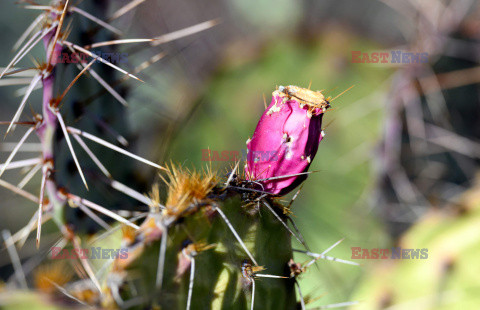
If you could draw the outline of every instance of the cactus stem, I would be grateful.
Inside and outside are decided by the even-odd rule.
[[[256,266],[260,266],[259,265],[242,240],[226,216],[220,208],[214,204],[212,206],[214,210],[218,212],[221,217],[235,237],[244,250],[251,260]]]

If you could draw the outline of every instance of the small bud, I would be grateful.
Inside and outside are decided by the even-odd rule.
[[[317,92],[295,86],[281,86],[272,93],[272,101],[270,105],[260,118],[252,138],[247,142],[248,156],[247,154],[246,176],[247,180],[260,180],[306,172],[315,156],[318,146],[324,135],[321,127],[323,114],[330,105],[328,101],[321,92]],[[306,179],[306,174],[291,177],[260,181],[265,191],[275,195],[285,195]]]

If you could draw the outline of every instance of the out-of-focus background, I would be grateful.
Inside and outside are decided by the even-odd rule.
[[[404,249],[428,249],[428,259],[361,259],[359,267],[321,260],[302,277],[301,286],[311,308],[346,301],[360,301],[351,309],[477,309],[480,304],[480,188],[477,182],[480,152],[480,115],[479,92],[480,72],[480,4],[473,0],[440,1],[436,0],[380,1],[368,0],[318,1],[272,0],[178,1],[146,0],[134,10],[112,22],[128,38],[150,38],[212,19],[218,19],[218,25],[203,32],[155,47],[140,44],[118,47],[117,51],[128,53],[127,70],[131,70],[154,55],[164,52],[164,57],[138,74],[146,83],[129,81],[117,87],[130,106],[112,118],[110,107],[114,99],[106,92],[92,98],[94,88],[85,83],[81,91],[67,96],[65,104],[74,108],[88,106],[92,119],[99,118],[98,129],[103,122],[127,137],[132,151],[162,164],[172,161],[200,169],[210,164],[224,174],[235,162],[207,162],[202,160],[202,149],[242,152],[276,85],[296,85],[324,91],[333,98],[350,87],[354,87],[335,99],[324,120],[326,136],[310,169],[320,171],[309,176],[292,208],[296,222],[311,249],[320,253],[340,239],[346,239],[329,254],[339,258],[352,260],[352,246],[367,249],[400,247]],[[0,13],[0,66],[6,66],[13,55],[10,48],[39,12],[22,9],[12,1],[2,1]],[[105,151],[106,166],[122,175],[121,180],[145,193],[158,178],[154,170]],[[36,206],[1,188],[0,227],[16,232],[27,223]],[[20,101],[18,86],[0,87],[0,121],[10,120]],[[375,53],[397,52],[426,53],[428,62],[415,64],[403,58],[401,63],[375,63],[366,61]],[[129,1],[85,1],[79,5],[93,14],[107,16]],[[18,129],[0,142],[0,161],[4,162],[23,131]],[[2,248],[0,258],[3,281],[10,275],[9,258]],[[28,148],[38,147],[33,136],[17,159],[29,158]],[[82,191],[80,179],[65,175],[65,183]],[[2,178],[14,183],[23,177],[16,172],[7,171]],[[26,259],[35,253],[33,242],[19,253]],[[37,91],[29,100],[31,107],[38,110],[40,95]],[[123,209],[132,208],[128,201],[108,197]],[[27,189],[36,194],[40,179],[28,184]],[[80,124],[92,122],[91,118],[78,119],[71,114],[69,119]],[[61,149],[66,167],[73,167],[67,152]],[[360,51],[364,62],[353,61],[352,54]],[[30,66],[33,59],[26,58],[21,65]],[[107,40],[109,35],[100,30],[99,37]],[[117,74],[106,69],[105,74],[119,78]],[[83,27],[89,23],[76,17]],[[298,262],[307,259],[298,255]]]

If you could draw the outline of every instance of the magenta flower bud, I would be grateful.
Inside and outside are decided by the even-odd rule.
[[[306,179],[306,174],[282,178],[278,177],[307,172],[310,165],[316,154],[320,142],[324,135],[321,125],[323,114],[330,105],[328,101],[321,92],[317,92],[295,86],[281,86],[272,93],[272,101],[270,105],[260,118],[252,138],[247,141],[247,164],[245,168],[247,180],[256,181],[262,186],[261,190],[280,196],[288,193]]]

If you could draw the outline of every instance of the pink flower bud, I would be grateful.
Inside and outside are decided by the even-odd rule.
[[[285,195],[306,179],[306,174],[283,178],[265,179],[301,173],[307,171],[317,151],[318,146],[324,135],[321,127],[323,114],[330,105],[328,101],[321,92],[317,92],[295,86],[281,86],[272,93],[272,101],[270,105],[260,118],[252,138],[247,141],[247,164],[245,168],[247,180],[257,181],[263,186],[262,190],[275,195]]]

